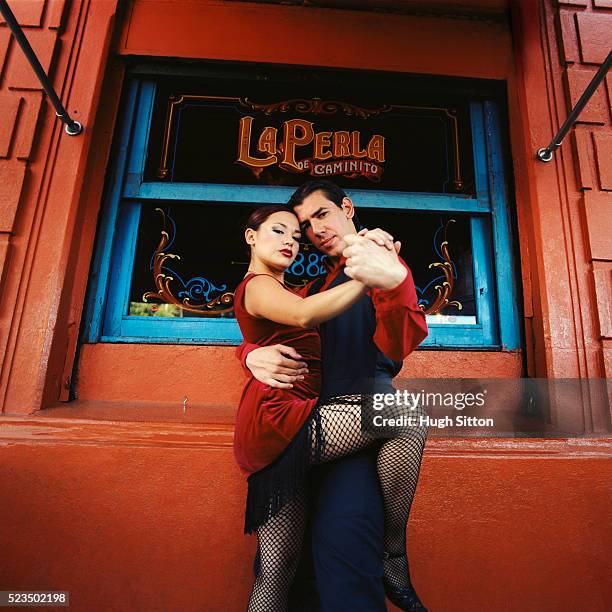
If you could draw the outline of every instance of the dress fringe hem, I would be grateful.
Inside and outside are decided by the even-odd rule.
[[[313,410],[283,453],[269,465],[249,476],[247,480],[248,488],[246,504],[244,534],[251,534],[277,514],[284,505],[293,499],[304,488],[311,463],[310,459],[311,445],[311,431],[315,431],[315,440],[314,449],[315,457],[319,457],[321,448],[321,429],[319,413],[316,405]]]

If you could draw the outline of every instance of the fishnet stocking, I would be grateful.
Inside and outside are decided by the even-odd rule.
[[[390,433],[398,436],[385,441],[378,452],[377,469],[383,495],[385,514],[385,551],[392,555],[400,553],[404,556],[384,559],[385,577],[392,586],[402,588],[411,584],[406,553],[406,531],[409,514],[418,482],[423,452],[427,435],[427,427],[421,424],[421,418],[427,415],[420,405],[411,411],[406,404],[396,403],[386,407],[379,413],[390,420],[409,415],[413,418],[412,425],[395,426]],[[370,407],[371,397],[353,395],[332,398],[333,403],[320,406],[321,424],[323,431],[323,447],[317,458],[315,451],[311,457],[313,463],[337,459],[372,444],[373,434],[362,430],[362,407],[365,414],[374,414]],[[312,450],[316,451],[316,443]]]
[[[385,548],[388,553],[405,552],[407,522],[417,484],[427,429],[419,424],[419,417],[425,414],[421,407],[409,411],[408,406],[396,403],[385,407],[382,415],[390,419],[408,415],[414,417],[417,424],[394,427],[386,441],[382,444],[378,454],[377,467],[385,508]],[[255,582],[249,603],[248,612],[273,612],[286,610],[288,593],[299,559],[306,521],[307,504],[305,493],[301,493],[298,497],[285,505],[278,514],[257,529],[261,558],[260,571]],[[371,396],[348,395],[331,398],[329,402],[317,407],[319,418],[310,422],[311,450],[309,461],[313,465],[337,459],[366,448],[380,437],[373,434],[374,429],[362,428],[362,409],[364,417],[371,414]],[[385,577],[393,586],[404,587],[410,583],[406,557],[384,559]]]
[[[385,533],[384,537],[385,551],[391,555],[402,553],[402,556],[394,558],[385,558],[384,563],[385,578],[393,586],[399,588],[406,587],[411,583],[406,552],[406,529],[410,511],[419,476],[421,461],[427,433],[423,428],[415,428],[414,433],[405,437],[388,440],[382,446],[378,455],[377,466],[383,497],[385,513]]]
[[[294,577],[300,555],[307,516],[307,503],[306,496],[303,492],[282,507],[280,511],[257,530],[260,553],[260,568],[251,593],[248,606],[248,612],[284,612],[287,608],[288,593]]]

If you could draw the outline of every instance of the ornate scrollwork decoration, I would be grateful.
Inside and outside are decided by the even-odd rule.
[[[158,291],[144,293],[142,298],[145,303],[150,299],[158,299],[165,303],[173,304],[185,311],[196,313],[202,316],[215,316],[219,314],[233,311],[234,296],[233,292],[227,292],[225,283],[222,287],[217,287],[210,281],[202,277],[195,277],[190,279],[185,283],[176,272],[167,266],[165,262],[172,259],[181,260],[180,256],[175,254],[165,252],[164,250],[173,240],[165,229],[166,225],[166,215],[161,208],[154,209],[162,215],[164,228],[161,232],[161,239],[155,250],[153,257],[153,278]],[[175,296],[172,291],[170,284],[177,279],[183,285],[183,289]],[[211,292],[224,292],[211,299]],[[193,304],[198,300],[204,300],[204,304]],[[170,272],[173,276],[165,272]]]
[[[442,283],[434,285],[436,296],[432,305],[428,308],[424,308],[420,305],[426,314],[431,315],[440,313],[446,306],[454,306],[461,311],[463,307],[459,301],[449,299],[453,291],[455,277],[454,272],[454,265],[451,258],[448,247],[449,243],[446,239],[446,233],[449,223],[456,221],[454,219],[450,219],[443,227],[444,233],[444,240],[440,243],[439,252],[444,260],[441,262],[434,262],[429,265],[429,268],[437,268],[442,272],[443,276],[438,277],[431,282],[433,282],[444,279]],[[438,230],[433,240],[437,239]]]
[[[294,99],[268,104],[259,104],[247,98],[240,99],[240,103],[251,110],[261,112],[267,115],[277,112],[287,112],[292,109],[298,112],[306,114],[334,114],[341,111],[348,116],[355,116],[364,119],[376,116],[383,112],[387,112],[391,107],[387,105],[373,109],[369,109],[345,102],[332,100],[324,100],[316,97],[311,99]]]

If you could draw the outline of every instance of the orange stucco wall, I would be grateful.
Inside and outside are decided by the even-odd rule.
[[[50,424],[32,417],[16,424],[12,417],[5,426],[0,466],[0,496],[11,503],[0,506],[1,523],[12,527],[0,560],[0,584],[4,587],[70,590],[71,610],[244,611],[252,578],[251,565],[255,539],[242,537],[243,486],[237,486],[238,478],[231,454],[231,433],[215,434],[214,443],[204,439],[214,434],[197,425],[74,421]],[[469,610],[606,611],[610,598],[607,563],[610,549],[609,500],[610,462],[600,445],[575,441],[522,442],[518,448],[502,441],[429,441],[407,532],[412,575],[420,595],[432,611],[461,612]]]
[[[610,201],[612,187],[611,122],[612,80],[600,88],[571,137],[549,165],[535,161],[534,151],[547,143],[603,57],[612,11],[609,0],[511,0],[509,19],[478,20],[239,2],[140,0],[118,4],[115,0],[8,0],[69,110],[87,129],[76,139],[65,135],[5,25],[0,26],[0,413],[0,524],[9,527],[6,550],[0,562],[0,588],[70,589],[74,610],[136,609],[241,610],[248,593],[253,540],[242,536],[242,511],[245,489],[231,455],[232,419],[244,377],[229,347],[100,344],[83,346],[78,360],[77,402],[61,402],[67,398],[124,71],[124,57],[144,55],[327,66],[502,79],[507,83],[511,148],[518,222],[524,351],[417,351],[406,360],[403,376],[609,377],[612,364]],[[408,534],[415,581],[432,611],[473,609],[604,610],[612,595],[606,582],[606,551],[610,549],[610,460],[609,415],[592,416],[587,403],[575,410],[594,436],[577,440],[473,440],[436,437],[429,439]]]

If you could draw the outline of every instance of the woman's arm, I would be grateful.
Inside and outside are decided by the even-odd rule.
[[[283,288],[279,281],[267,275],[258,275],[250,280],[245,288],[244,301],[246,310],[252,315],[264,318],[278,323],[305,328],[310,328],[335,317],[347,309],[362,297],[369,289],[365,284],[352,280],[330,289],[309,297],[303,298]]]

